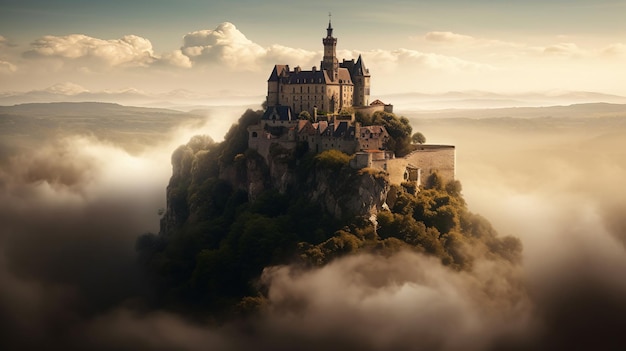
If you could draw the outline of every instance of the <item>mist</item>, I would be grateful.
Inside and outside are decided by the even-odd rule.
[[[155,310],[144,302],[152,294],[137,263],[134,240],[144,232],[158,232],[159,210],[165,206],[165,188],[171,173],[171,152],[195,134],[208,134],[218,142],[241,112],[211,111],[204,127],[171,130],[158,144],[131,153],[116,143],[85,135],[66,135],[56,140],[44,140],[39,148],[15,149],[0,171],[0,345],[7,349],[53,348],[70,349],[291,350],[347,350],[469,350],[562,349],[575,346],[580,349],[617,349],[626,344],[623,332],[626,322],[626,219],[622,216],[626,211],[626,147],[624,119],[579,119],[574,123],[566,120],[446,119],[412,118],[413,129],[425,134],[429,143],[455,143],[457,152],[457,176],[470,210],[487,218],[502,235],[513,235],[523,240],[523,262],[519,265],[479,258],[470,273],[448,269],[431,257],[405,251],[389,257],[370,255],[348,256],[319,269],[302,270],[294,266],[268,267],[258,281],[268,295],[268,304],[259,317],[219,326],[171,312]]]

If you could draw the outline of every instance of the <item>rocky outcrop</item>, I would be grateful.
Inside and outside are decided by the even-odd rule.
[[[167,208],[161,222],[161,232],[168,232],[187,223],[192,223],[207,216],[212,207],[224,206],[219,203],[220,198],[212,195],[215,190],[229,187],[231,191],[244,191],[251,203],[267,190],[275,190],[282,194],[304,198],[317,204],[324,211],[338,219],[356,216],[369,216],[382,208],[389,190],[389,182],[386,173],[369,169],[355,170],[346,165],[338,169],[322,168],[310,162],[305,166],[294,158],[294,150],[276,149],[266,159],[251,150],[235,157],[234,161],[228,164],[219,161],[210,151],[181,146],[172,156],[173,173],[167,188]]]
[[[389,188],[389,183],[385,173],[361,171],[349,169],[343,169],[338,172],[327,170],[316,170],[310,174],[307,180],[308,189],[307,196],[310,200],[318,203],[327,212],[337,218],[357,216],[368,216],[379,211],[382,207],[385,201]]]

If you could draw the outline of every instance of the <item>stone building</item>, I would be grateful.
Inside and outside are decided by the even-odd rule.
[[[275,65],[268,80],[268,88],[266,104],[268,108],[275,106],[286,106],[290,108],[293,114],[297,115],[303,111],[308,111],[311,115],[331,113],[335,114],[347,107],[369,107],[370,91],[370,76],[369,71],[366,67],[361,56],[356,60],[344,60],[340,63],[336,55],[337,38],[333,37],[333,28],[329,20],[326,37],[322,39],[324,50],[324,54],[319,69],[313,66],[311,70],[303,70],[297,65],[292,71],[289,66],[284,64]]]
[[[386,150],[385,146],[390,136],[383,125],[363,126],[355,122],[355,112],[365,115],[370,115],[377,111],[393,112],[393,106],[377,100],[370,103],[370,73],[364,64],[361,56],[356,60],[344,60],[340,63],[336,55],[337,39],[332,36],[333,28],[329,20],[327,36],[323,38],[324,54],[319,69],[314,67],[308,72],[296,66],[292,71],[288,65],[275,65],[268,80],[267,107],[259,124],[248,127],[248,146],[255,150],[270,163],[270,153],[274,144],[288,150],[294,150],[299,143],[306,143],[310,152],[318,153],[330,149],[336,149],[353,156],[349,164],[354,168],[372,168],[386,171],[392,184],[412,182],[419,186],[430,174],[437,172],[446,182],[455,178],[455,147],[448,145],[421,145],[405,157],[396,158],[393,152]],[[310,112],[311,119],[300,119],[299,114],[304,111]]]

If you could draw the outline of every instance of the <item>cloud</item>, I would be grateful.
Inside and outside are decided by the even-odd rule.
[[[233,23],[225,22],[218,26],[213,30],[202,30],[189,33],[184,36],[181,52],[192,60],[202,62],[214,62],[223,64],[230,68],[236,68],[240,70],[253,70],[258,69],[257,61],[266,54],[266,50],[259,45],[251,41],[232,24]]]
[[[313,51],[276,45],[265,48],[251,41],[232,24],[227,22],[220,24],[215,30],[206,30],[189,33],[184,38],[184,44],[180,51],[194,62],[209,62],[222,64],[230,68],[242,70],[257,70],[268,65],[283,63],[307,68],[317,64],[322,55],[322,52]],[[479,70],[492,68],[486,65],[448,56],[405,49],[395,50],[374,50],[365,52],[346,50],[340,50],[337,55],[341,58],[356,58],[359,54],[363,54],[367,64],[377,63],[394,66],[406,64],[417,65],[424,68],[443,70]]]
[[[7,61],[4,61],[0,60],[0,74],[6,74],[13,73],[17,71],[17,66]]]
[[[148,66],[156,60],[153,50],[151,42],[147,39],[134,35],[126,35],[120,39],[106,40],[91,37],[81,34],[74,34],[65,36],[45,36],[34,41],[31,45],[31,49],[25,52],[25,57],[51,57],[74,60],[86,59],[96,61],[110,67],[121,66]]]
[[[71,96],[89,92],[87,89],[77,84],[70,82],[64,82],[62,83],[55,84],[45,89],[44,91],[54,94],[65,95]]]
[[[477,260],[471,272],[458,272],[442,266],[437,260],[407,251],[391,256],[360,255],[341,258],[322,268],[306,270],[293,266],[267,267],[261,280],[267,289],[269,304],[263,316],[219,326],[195,320],[188,315],[154,309],[148,304],[152,291],[144,286],[133,249],[135,237],[159,221],[155,209],[162,206],[165,185],[170,174],[170,153],[186,137],[163,136],[172,141],[134,155],[90,137],[67,137],[57,142],[42,139],[42,147],[17,151],[0,169],[0,340],[2,349],[72,349],[117,350],[150,349],[290,350],[296,348],[304,350],[494,350],[619,349],[623,344],[623,331],[626,326],[626,284],[623,278],[626,262],[623,186],[619,187],[626,174],[622,119],[582,119],[561,125],[555,119],[449,120],[415,121],[430,140],[451,140],[457,144],[459,175],[470,208],[486,216],[504,234],[518,235],[524,243],[524,261],[521,267],[485,260]],[[233,121],[222,114],[214,117],[226,127]]]
[[[267,50],[264,59],[264,61],[270,64],[287,64],[304,67],[302,69],[308,69],[314,65],[318,66],[323,54],[322,52],[312,51],[302,49],[286,47],[281,45],[272,45]]]
[[[359,53],[363,55],[366,65],[374,67],[375,66],[384,72],[385,71],[400,69],[408,72],[417,69],[424,69],[448,72],[471,71],[491,71],[495,69],[493,66],[461,59],[456,57],[432,53],[426,53],[415,50],[401,48],[394,50],[374,50],[362,52],[355,51],[348,55],[354,57],[358,56]]]
[[[159,62],[168,65],[184,68],[192,68],[192,62],[189,57],[183,54],[181,50],[176,50],[169,53],[163,54]]]
[[[269,286],[270,319],[276,338],[270,348],[285,349],[293,338],[302,339],[306,350],[324,349],[405,350],[484,350],[496,338],[523,327],[530,313],[527,297],[511,267],[505,264],[478,263],[473,273],[461,273],[443,267],[438,260],[413,253],[404,252],[388,257],[360,255],[336,261],[320,269],[304,272],[288,267],[274,267],[265,271],[263,278]],[[279,330],[285,341],[278,338]]]
[[[455,33],[451,32],[441,32],[436,31],[432,32],[429,32],[423,37],[428,41],[447,43],[451,42],[455,43],[464,42],[473,42],[477,40],[474,37]]]
[[[553,45],[549,46],[542,49],[542,53],[549,56],[574,57],[579,57],[587,55],[587,51],[583,50],[573,43],[560,43]]]
[[[602,55],[611,57],[612,56],[626,56],[626,44],[620,43],[614,43],[601,50]]]
[[[626,51],[624,44],[616,43],[602,49],[586,49],[573,42],[561,42],[553,44],[543,45],[530,45],[525,43],[505,41],[495,39],[483,38],[446,31],[434,31],[426,33],[422,38],[412,37],[412,39],[423,39],[427,42],[441,45],[445,45],[447,49],[461,48],[463,50],[473,50],[472,53],[478,53],[486,59],[516,59],[546,57],[579,58],[586,58],[591,59],[601,57],[606,57],[623,55]],[[561,35],[557,37],[560,40],[571,39],[567,36]]]

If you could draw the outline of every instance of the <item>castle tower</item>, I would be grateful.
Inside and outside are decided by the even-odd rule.
[[[332,36],[333,29],[329,18],[329,24],[327,30],[327,36],[323,40],[324,50],[324,54],[323,59],[321,63],[321,69],[327,71],[329,77],[332,81],[336,80],[339,67],[339,63],[337,58],[336,51],[337,39]]]
[[[354,86],[354,97],[353,106],[369,106],[370,90],[370,77],[369,70],[365,66],[362,59],[360,54],[357,61],[352,69],[352,74]]]

